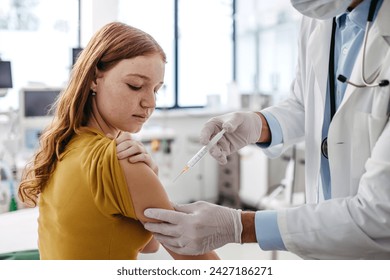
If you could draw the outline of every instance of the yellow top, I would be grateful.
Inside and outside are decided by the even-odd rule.
[[[97,130],[88,128],[84,134],[74,136],[67,146],[65,151],[57,163],[55,171],[40,196],[39,203],[39,249],[41,259],[136,259],[138,252],[151,240],[151,234],[143,228],[142,224],[137,220],[123,171],[117,158],[115,140],[110,140]]]

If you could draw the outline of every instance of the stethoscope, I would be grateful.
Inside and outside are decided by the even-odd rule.
[[[365,67],[365,59],[367,40],[369,31],[372,25],[372,23],[377,6],[379,0],[372,0],[370,4],[365,31],[363,42],[362,59],[362,63],[361,78],[363,82],[362,84],[358,84],[351,81],[344,76],[340,74],[337,78],[340,82],[348,84],[358,88],[373,87],[384,87],[389,85],[389,80],[385,79],[378,82],[375,82],[379,75],[379,73],[376,74],[374,78],[370,81],[366,79],[364,71]],[[336,24],[336,20],[334,17],[333,20],[331,42],[329,64],[329,69],[328,73],[329,77],[330,103],[330,120],[332,120],[336,110],[335,82],[335,71],[334,62],[335,44]],[[322,141],[321,149],[322,155],[326,158],[328,158],[327,137]]]

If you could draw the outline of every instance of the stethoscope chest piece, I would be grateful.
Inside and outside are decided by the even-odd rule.
[[[328,147],[327,138],[328,137],[324,138],[321,144],[321,152],[323,156],[327,159],[328,159]]]

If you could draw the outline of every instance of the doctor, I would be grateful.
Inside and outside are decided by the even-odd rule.
[[[177,253],[198,254],[214,249],[229,243],[257,242],[263,250],[287,250],[305,259],[390,259],[390,85],[390,0],[317,0],[291,0],[294,7],[304,14],[299,41],[299,56],[296,78],[292,84],[290,97],[281,103],[258,112],[238,112],[216,117],[206,123],[201,133],[201,140],[204,144],[223,127],[228,131],[211,153],[221,164],[226,163],[226,156],[251,143],[258,143],[267,155],[274,157],[301,140],[305,140],[306,153],[306,204],[298,207],[274,211],[246,212],[202,202],[175,206],[180,213],[147,208],[145,215],[167,222],[146,224],[147,229],[155,232],[156,238]],[[366,25],[369,12],[373,20]]]

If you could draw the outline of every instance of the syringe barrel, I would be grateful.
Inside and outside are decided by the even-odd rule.
[[[188,161],[187,166],[192,167],[208,152],[208,148],[207,146],[203,146],[192,158]]]

